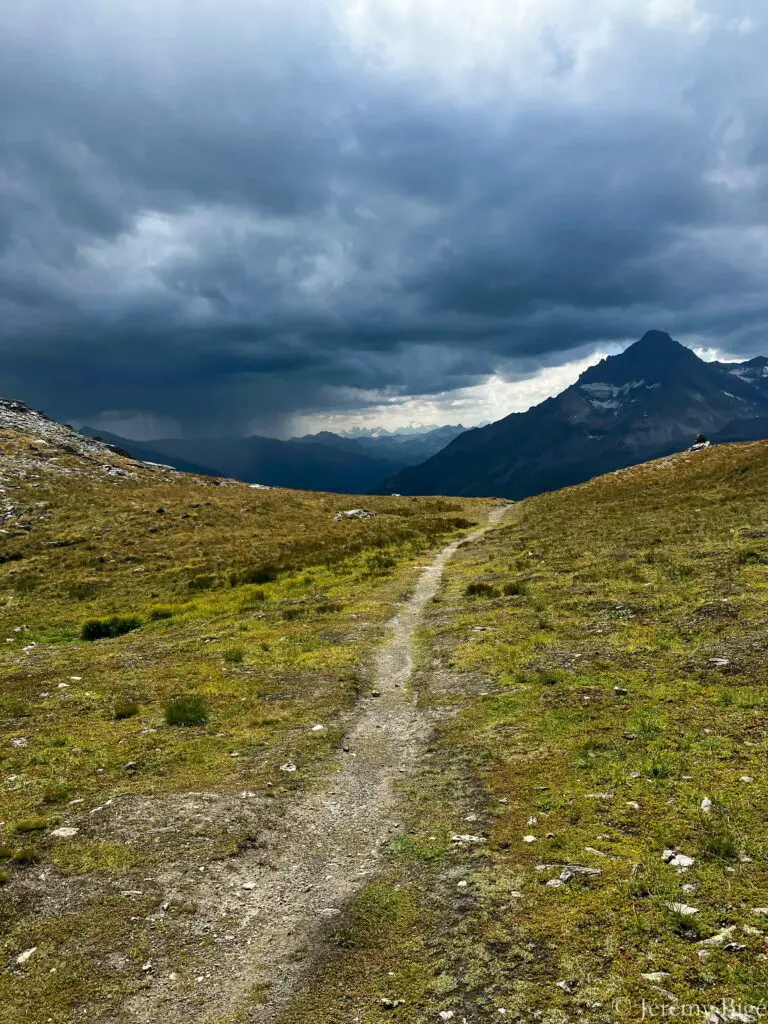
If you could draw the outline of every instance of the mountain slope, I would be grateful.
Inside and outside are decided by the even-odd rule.
[[[467,431],[428,461],[389,478],[377,489],[379,493],[493,495],[516,498],[584,481],[590,477],[685,448],[699,432],[713,434],[733,420],[768,415],[768,391],[732,371],[704,361],[663,332],[651,331],[620,355],[609,357],[584,372],[573,386],[524,413],[516,413],[486,427]]]
[[[381,873],[334,924],[335,937],[281,1024],[335,1024],[343,1020],[428,1022],[618,1024],[675,1016],[718,1024],[758,1022],[765,989],[768,889],[765,697],[768,442],[673,455],[517,504],[503,527],[463,551],[448,567],[440,602],[429,605],[421,670],[415,678],[420,703],[438,716],[429,756],[407,786],[408,801],[400,813],[406,833],[391,840]],[[406,1005],[376,1014],[382,995]]]
[[[285,441],[257,436],[240,438],[192,439],[159,439],[148,442],[137,442],[85,426],[82,431],[89,436],[100,436],[144,460],[169,464],[181,470],[230,477],[244,481],[282,487],[353,494],[368,493],[386,474],[391,474],[393,466],[390,460],[372,455],[363,450],[302,441]]]
[[[247,885],[231,887],[233,869],[270,884],[272,856],[307,834],[283,835],[286,809],[326,778],[335,789],[343,736],[371,702],[386,720],[389,704],[368,699],[374,656],[391,635],[386,625],[413,592],[420,565],[487,515],[488,502],[368,498],[372,519],[334,521],[348,500],[331,494],[281,490],[253,491],[246,484],[144,465],[17,403],[0,401],[0,960],[2,1024],[172,1021],[166,1002],[150,1016],[137,1015],[130,999],[171,985],[184,1021],[233,1020],[239,1015],[197,1014],[190,999],[212,999],[232,981],[236,959],[251,967],[264,932]],[[363,867],[370,865],[373,840],[363,820]],[[329,870],[344,872],[336,849]],[[206,880],[214,895],[206,901],[199,883]],[[272,923],[286,920],[281,906]]]

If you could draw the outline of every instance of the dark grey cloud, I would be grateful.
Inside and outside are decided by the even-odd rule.
[[[762,0],[540,0],[535,4],[483,3],[468,22],[465,3],[380,0],[226,0],[121,0],[114,4],[79,0],[63,14],[53,0],[29,0],[0,10],[0,392],[25,398],[57,415],[84,420],[115,409],[171,416],[189,430],[276,429],[298,411],[362,407],[376,395],[435,395],[476,384],[495,372],[514,379],[659,327],[696,342],[747,355],[765,349],[768,317],[768,120],[766,116],[768,24]]]

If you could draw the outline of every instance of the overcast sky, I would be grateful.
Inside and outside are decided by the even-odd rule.
[[[55,416],[141,434],[267,432],[377,422],[478,422],[529,406],[571,382],[590,357],[618,350],[649,328],[665,329],[691,345],[744,357],[768,350],[768,9],[762,0],[72,0],[25,0],[0,6],[0,394],[23,399]]]

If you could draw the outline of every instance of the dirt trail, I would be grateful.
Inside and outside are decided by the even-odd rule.
[[[279,834],[269,836],[269,867],[264,867],[265,851],[249,851],[225,865],[213,864],[193,895],[212,937],[227,935],[228,943],[214,946],[200,983],[191,988],[161,977],[129,1003],[127,1019],[148,1024],[175,1024],[182,1021],[221,1022],[235,1018],[255,1022],[274,1021],[301,979],[303,957],[311,955],[313,941],[377,870],[380,848],[394,832],[395,781],[411,770],[433,727],[429,717],[419,710],[407,686],[412,670],[412,642],[424,605],[436,594],[445,565],[463,541],[458,539],[443,549],[420,576],[415,591],[390,624],[391,634],[375,661],[372,696],[364,696],[337,762],[337,768],[320,789],[304,796],[280,819]],[[487,525],[463,540],[476,539],[503,517],[506,506],[491,511]],[[253,999],[242,1018],[242,1000],[256,988],[266,1001],[257,1006]]]

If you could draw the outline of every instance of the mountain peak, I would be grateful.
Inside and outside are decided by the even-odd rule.
[[[674,339],[668,333],[658,330],[649,330],[636,342],[631,345],[625,350],[625,354],[630,353],[639,355],[645,358],[653,358],[665,360],[677,358],[683,355],[696,357],[692,350]]]

